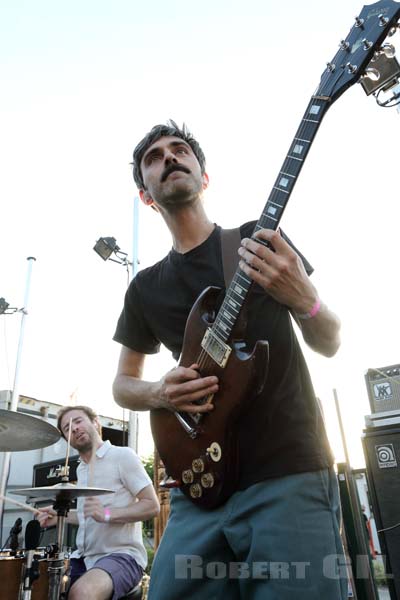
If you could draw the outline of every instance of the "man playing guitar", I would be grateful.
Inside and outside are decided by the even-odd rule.
[[[270,360],[257,365],[258,375],[269,371],[261,390],[249,390],[246,407],[234,424],[237,443],[237,478],[232,493],[210,509],[198,505],[178,489],[171,490],[171,514],[152,568],[149,599],[156,600],[220,598],[262,600],[316,599],[335,600],[347,598],[347,581],[339,530],[340,510],[336,478],[320,407],[314,393],[308,370],[293,327],[296,322],[306,343],[314,350],[327,357],[334,356],[339,346],[339,320],[321,299],[310,279],[312,267],[280,230],[261,228],[254,234],[254,222],[240,226],[239,273],[251,279],[252,285],[246,301],[243,355],[260,340],[268,340]],[[132,410],[149,410],[160,415],[192,415],[199,433],[217,415],[219,396],[227,385],[222,376],[206,373],[195,359],[189,364],[180,364],[155,382],[141,380],[145,357],[158,351],[161,343],[177,358],[181,355],[186,322],[195,301],[207,286],[225,287],[221,248],[221,229],[207,218],[203,203],[203,195],[209,184],[204,155],[197,141],[187,129],[170,121],[165,125],[156,125],[136,147],[133,157],[134,176],[142,202],[160,213],[171,233],[173,245],[168,255],[155,265],[139,272],[129,287],[114,339],[122,345],[118,369],[114,384],[114,396],[119,405]],[[176,456],[186,451],[180,442],[176,445],[166,429],[164,442]],[[193,499],[214,484],[212,477],[201,489],[193,487]],[[191,478],[195,465],[182,475]],[[219,461],[218,452],[214,447],[212,460]]]

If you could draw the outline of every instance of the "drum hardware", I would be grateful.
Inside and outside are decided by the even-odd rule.
[[[40,539],[41,529],[39,522],[36,520],[32,520],[27,523],[25,534],[25,538],[26,560],[23,578],[23,588],[22,600],[31,600],[32,583],[39,578],[39,564],[37,559],[35,559],[36,549],[39,544]]]
[[[48,595],[47,600],[63,600],[66,596],[69,578],[68,568],[69,564],[68,554],[62,550],[67,516],[73,500],[79,497],[86,497],[114,493],[113,490],[90,487],[81,487],[69,482],[67,476],[63,475],[61,483],[50,486],[13,490],[13,494],[28,496],[28,500],[37,499],[44,499],[53,500],[53,508],[57,513],[56,537],[57,541],[52,548],[54,555],[47,560],[48,566]],[[33,595],[31,600],[36,600]],[[33,593],[36,587],[33,586]]]

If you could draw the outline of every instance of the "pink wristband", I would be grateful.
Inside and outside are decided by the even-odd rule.
[[[308,313],[301,314],[297,314],[298,318],[304,320],[310,319],[316,316],[320,310],[321,306],[321,302],[319,298],[318,298],[316,302],[314,304],[311,309]]]
[[[109,508],[105,508],[104,511],[104,522],[106,523],[110,522],[111,517],[111,513]]]

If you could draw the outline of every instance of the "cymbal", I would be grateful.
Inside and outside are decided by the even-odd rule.
[[[23,451],[43,448],[53,444],[59,440],[60,436],[58,429],[46,421],[36,417],[10,410],[0,409],[0,452],[15,451]]]
[[[31,488],[27,488],[16,490],[12,490],[12,494],[22,495],[33,498],[55,499],[58,500],[62,499],[71,500],[80,497],[94,496],[112,493],[115,491],[107,489],[90,487],[79,487],[72,483],[68,482],[64,483],[60,483],[52,486],[47,486]]]

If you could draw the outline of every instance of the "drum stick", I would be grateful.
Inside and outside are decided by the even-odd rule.
[[[65,473],[67,476],[68,470],[68,466],[70,450],[70,442],[71,434],[72,422],[72,418],[70,418],[69,423],[68,437],[67,444],[66,460],[65,467]]]
[[[94,470],[96,459],[96,450],[94,435],[91,435],[92,447],[91,453],[91,457],[89,463],[89,472],[88,483],[88,487],[93,487]]]
[[[36,514],[36,513],[40,513],[40,511],[27,504],[18,501],[2,495],[0,495],[0,499],[13,504],[22,508],[25,510],[28,510]]]

